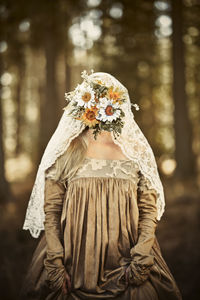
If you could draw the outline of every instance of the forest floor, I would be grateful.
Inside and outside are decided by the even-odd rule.
[[[199,300],[200,298],[200,238],[200,195],[192,183],[183,183],[169,181],[165,181],[164,187],[166,202],[166,210],[157,228],[157,237],[161,248],[162,254],[175,278],[184,300]],[[1,262],[0,267],[0,299],[5,300],[17,300],[22,283],[24,277],[34,251],[38,243],[39,239],[32,238],[28,231],[22,230],[23,223],[26,209],[33,183],[32,179],[28,179],[28,183],[13,183],[11,187],[15,200],[6,204],[0,206],[1,212],[0,235],[1,246],[0,249]]]

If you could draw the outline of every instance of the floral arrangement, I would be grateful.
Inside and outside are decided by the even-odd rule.
[[[119,135],[124,124],[123,119],[125,115],[120,105],[126,101],[124,91],[117,88],[105,86],[100,80],[92,80],[89,76],[85,70],[81,73],[81,77],[84,79],[82,84],[78,84],[74,91],[65,94],[65,98],[68,102],[72,102],[73,108],[70,113],[75,119],[80,120],[87,126],[94,129],[93,132],[95,140],[98,133],[103,130],[109,131],[113,131],[114,135]],[[139,109],[138,104],[132,104],[138,111]],[[66,110],[67,106],[62,109]]]

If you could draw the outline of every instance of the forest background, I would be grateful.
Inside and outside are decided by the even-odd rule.
[[[38,240],[31,237],[28,231],[22,230],[26,209],[42,154],[63,112],[62,108],[66,105],[63,94],[73,89],[81,80],[80,73],[84,69],[111,73],[128,88],[131,101],[140,105],[140,110],[134,113],[136,121],[149,141],[155,155],[166,198],[166,210],[157,228],[157,234],[163,255],[185,299],[196,300],[200,297],[199,271],[200,267],[200,206],[200,29],[200,0],[173,0],[169,1],[135,0],[54,0],[26,1],[0,0],[0,7],[0,207],[1,211],[0,226],[0,253],[1,257],[0,272],[1,299],[6,300],[17,299],[19,289]]]

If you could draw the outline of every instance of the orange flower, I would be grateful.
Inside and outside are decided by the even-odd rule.
[[[96,107],[92,107],[89,109],[88,107],[85,111],[81,118],[80,118],[87,126],[92,127],[99,123],[99,122],[96,118],[98,110]]]
[[[91,98],[91,94],[89,92],[85,92],[82,96],[82,100],[85,102],[89,102]]]
[[[119,102],[117,103],[122,104],[122,101],[120,99],[122,98],[123,92],[124,91],[119,91],[121,90],[117,89],[114,91],[113,92],[113,87],[111,87],[110,89],[109,87],[108,94],[109,98],[113,100],[113,103]]]

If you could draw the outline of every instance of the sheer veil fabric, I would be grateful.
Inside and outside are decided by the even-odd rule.
[[[146,138],[134,119],[134,116],[131,110],[131,104],[128,91],[125,86],[120,83],[115,77],[107,73],[99,72],[95,72],[88,76],[93,80],[97,81],[99,80],[108,87],[118,88],[124,91],[126,100],[122,105],[122,109],[125,113],[124,120],[124,126],[120,135],[115,138],[112,131],[111,133],[113,140],[121,149],[125,156],[129,159],[134,161],[138,166],[141,172],[148,180],[149,188],[154,188],[157,192],[157,219],[160,220],[165,208],[165,198],[163,188],[158,171],[157,165],[153,151]],[[31,195],[29,201],[23,226],[23,230],[29,230],[31,234],[34,238],[38,238],[42,230],[44,230],[44,219],[45,221],[44,207],[45,171],[55,163],[56,159],[66,151],[72,140],[80,134],[84,130],[86,125],[81,120],[76,120],[68,113],[73,109],[70,102],[65,109],[56,129],[48,143],[41,159],[36,176]]]

